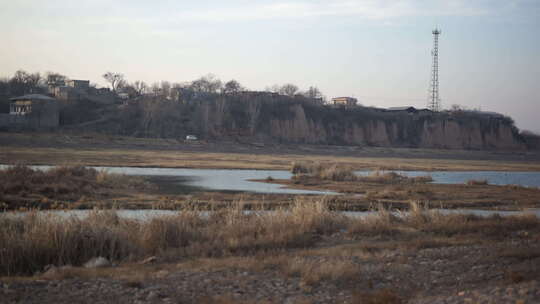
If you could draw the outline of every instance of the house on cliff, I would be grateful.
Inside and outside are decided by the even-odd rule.
[[[59,109],[57,100],[47,96],[39,94],[31,94],[9,99],[11,100],[9,114],[0,114],[0,127],[34,129],[36,130],[57,128],[59,124]]]
[[[356,98],[350,97],[336,97],[331,100],[333,105],[338,106],[352,107],[356,106],[358,101]]]
[[[53,78],[48,80],[48,86],[49,94],[53,96],[59,100],[66,101],[77,101],[82,99],[88,96],[90,88],[90,80],[69,80]]]
[[[418,109],[412,106],[402,106],[398,107],[390,107],[384,111],[388,112],[401,113],[415,114],[428,113],[432,113],[432,111],[428,109]]]

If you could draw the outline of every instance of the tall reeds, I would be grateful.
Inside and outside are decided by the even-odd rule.
[[[367,175],[356,175],[353,169],[343,165],[333,164],[325,164],[309,162],[292,162],[290,170],[295,180],[300,180],[306,177],[310,177],[322,180],[337,181],[356,181],[378,183],[388,184],[401,183],[422,183],[431,182],[432,180],[431,176],[426,176],[410,177],[390,171],[389,172],[376,170]]]
[[[127,261],[139,259],[152,255],[160,255],[168,260],[190,257],[255,256],[262,253],[281,253],[289,249],[314,247],[322,235],[340,235],[347,238],[384,237],[398,240],[404,237],[451,237],[455,235],[475,235],[485,239],[509,236],[523,230],[531,234],[540,233],[540,220],[534,216],[501,217],[497,216],[486,217],[458,214],[445,214],[428,210],[416,202],[412,204],[409,212],[398,213],[382,208],[374,214],[364,217],[351,217],[329,210],[324,201],[297,200],[291,208],[272,211],[254,211],[246,212],[241,204],[211,212],[195,211],[182,211],[175,215],[143,220],[134,220],[119,217],[114,211],[93,211],[86,217],[63,217],[35,211],[22,215],[0,215],[0,275],[31,274],[42,269],[47,265],[81,265],[93,257],[103,256],[113,261]]]
[[[17,209],[17,202],[37,203],[32,205],[39,208],[39,203],[46,201],[58,201],[71,202],[76,201],[83,197],[99,197],[120,189],[145,189],[151,187],[142,178],[117,174],[111,174],[104,170],[98,170],[81,166],[61,166],[55,167],[45,170],[34,169],[24,165],[16,165],[0,170],[0,202],[5,202],[5,209]]]
[[[335,232],[346,225],[344,216],[329,211],[323,202],[297,202],[291,210],[279,210],[274,212],[246,213],[238,206],[210,213],[194,211],[183,211],[173,216],[167,216],[145,220],[132,220],[120,218],[112,211],[94,211],[84,218],[75,217],[63,218],[57,215],[47,215],[36,211],[20,216],[0,215],[0,274],[28,274],[42,269],[47,265],[80,265],[93,257],[102,256],[112,260],[125,260],[164,253],[170,256],[183,257],[187,256],[210,257],[239,255],[243,256],[259,252],[312,246],[317,239],[314,235]]]

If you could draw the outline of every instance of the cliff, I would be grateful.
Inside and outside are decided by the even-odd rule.
[[[364,145],[389,147],[443,148],[448,149],[497,149],[508,150],[525,149],[526,147],[511,119],[501,115],[471,112],[448,112],[434,113],[423,111],[417,113],[397,112],[388,112],[377,109],[361,107],[348,108],[319,105],[304,97],[287,97],[268,93],[258,92],[248,94],[210,95],[183,102],[175,102],[152,99],[138,102],[125,107],[114,121],[114,125],[102,126],[107,130],[128,135],[152,137],[183,137],[188,134],[194,134],[203,139],[238,139],[242,141],[344,145]]]

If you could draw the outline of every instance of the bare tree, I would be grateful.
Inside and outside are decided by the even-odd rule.
[[[143,81],[135,81],[132,85],[135,91],[138,96],[141,96],[146,93],[148,89],[148,85]]]
[[[162,96],[168,98],[170,95],[171,88],[171,84],[167,81],[162,81],[161,84],[161,90],[160,92]]]
[[[222,82],[216,76],[212,74],[208,74],[208,75],[202,77],[192,82],[190,87],[196,92],[211,93],[217,93],[222,87]]]
[[[9,81],[10,89],[11,94],[17,95],[21,95],[31,93],[36,93],[40,90],[39,85],[41,78],[40,74],[38,73],[31,74],[26,72],[22,70],[17,70],[14,75]]]
[[[125,82],[124,75],[120,73],[106,72],[103,76],[104,79],[111,84],[111,88],[113,92],[115,92],[124,85],[125,85]]]
[[[317,99],[322,98],[323,95],[322,94],[318,88],[313,86],[310,86],[308,90],[302,94],[306,97],[309,98]]]
[[[281,88],[278,84],[274,84],[274,85],[266,87],[265,90],[265,91],[274,93],[278,93],[280,92],[280,88]]]
[[[173,83],[171,88],[170,91],[170,96],[171,100],[175,101],[180,102],[183,96],[182,97],[183,94],[182,93],[186,85],[179,83]]]
[[[39,86],[41,81],[41,77],[40,73],[34,73],[32,74],[28,74],[26,79],[26,83],[29,89],[29,92],[32,93],[37,93],[39,90]]]
[[[244,89],[241,84],[237,81],[233,79],[234,80],[231,80],[226,83],[225,84],[223,88],[223,93],[236,93],[241,91],[244,90]]]
[[[156,82],[154,82],[151,87],[151,91],[154,95],[155,96],[159,96],[161,93],[160,83]]]
[[[289,96],[293,96],[298,93],[299,89],[296,85],[289,83],[287,84],[285,84],[280,88],[279,93],[285,95]]]

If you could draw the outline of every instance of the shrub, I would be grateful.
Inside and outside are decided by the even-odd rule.
[[[357,180],[357,177],[352,169],[337,165],[338,164],[327,164],[303,163],[293,162],[291,165],[291,173],[293,173],[295,178],[306,176],[310,176],[319,179],[323,180],[340,181],[353,181]]]
[[[483,179],[477,180],[471,179],[466,182],[466,184],[470,186],[479,185],[487,185],[488,183],[487,179]]]

